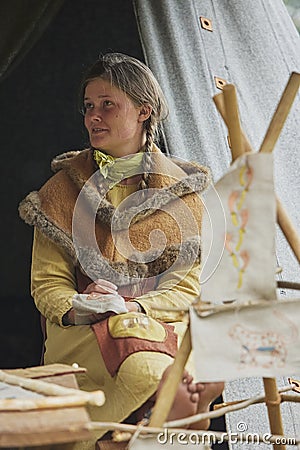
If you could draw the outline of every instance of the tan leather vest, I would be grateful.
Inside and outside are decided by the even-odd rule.
[[[21,203],[19,208],[20,216],[28,223],[39,228],[46,236],[61,247],[72,257],[74,264],[82,274],[78,276],[78,282],[82,287],[91,279],[102,278],[109,279],[119,286],[130,284],[133,280],[155,278],[167,270],[176,269],[176,263],[183,265],[200,258],[200,246],[202,207],[200,195],[210,183],[210,175],[208,169],[193,163],[186,163],[168,158],[154,145],[151,169],[148,179],[148,189],[138,206],[133,200],[124,210],[113,207],[99,190],[99,183],[106,182],[101,177],[93,158],[91,149],[69,152],[61,155],[53,160],[52,167],[55,173],[40,190],[30,193]],[[80,236],[78,240],[74,233],[74,221],[77,232]]]

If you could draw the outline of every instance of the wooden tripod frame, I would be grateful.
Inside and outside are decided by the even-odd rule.
[[[174,361],[168,377],[161,390],[157,400],[150,420],[149,427],[161,427],[166,421],[175,397],[176,391],[181,380],[182,374],[192,348],[190,330],[188,327]],[[253,152],[251,146],[241,127],[236,92],[234,85],[225,85],[222,93],[215,96],[214,101],[228,129],[231,146],[232,162],[243,153],[248,152]],[[276,110],[274,114],[260,149],[259,152],[272,152],[285,122],[299,88],[300,84],[300,74],[296,73],[292,73]],[[275,378],[263,378],[265,394],[265,400],[267,407],[271,433],[274,435],[283,435],[283,427],[280,406],[281,399]],[[281,202],[277,198],[277,221],[288,242],[299,263],[300,261],[300,239]],[[273,444],[275,450],[285,450],[287,447],[283,444]]]

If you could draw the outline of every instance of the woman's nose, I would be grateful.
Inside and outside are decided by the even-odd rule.
[[[102,121],[102,112],[100,108],[94,107],[90,112],[90,116],[93,120]]]

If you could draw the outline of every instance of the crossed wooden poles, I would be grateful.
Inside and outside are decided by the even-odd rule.
[[[176,394],[177,389],[182,377],[182,373],[191,351],[191,341],[190,328],[188,327],[176,356],[170,373],[160,392],[150,420],[149,427],[161,427],[166,421]],[[232,162],[238,157],[246,152],[252,152],[251,146],[241,127],[236,92],[234,85],[229,84],[224,86],[223,92],[214,97],[214,102],[228,129],[231,147],[232,158]],[[299,88],[300,84],[300,73],[292,73],[275,112],[272,119],[259,151],[262,152],[272,152],[280,134]],[[276,380],[275,378],[263,378],[265,397],[268,413],[271,433],[274,435],[284,435],[280,407],[280,403],[282,399],[278,391]],[[293,224],[291,222],[280,201],[276,198],[277,212],[277,221],[288,242],[299,263],[300,261],[300,239]],[[277,444],[273,444],[275,450],[286,450],[285,444]]]

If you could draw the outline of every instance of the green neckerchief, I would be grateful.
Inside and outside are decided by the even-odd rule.
[[[95,149],[93,153],[94,159],[98,166],[101,173],[105,179],[107,178],[112,181],[113,181],[112,185],[117,183],[124,179],[142,173],[142,167],[143,151],[120,158],[116,158],[110,155],[108,155],[99,150]]]

